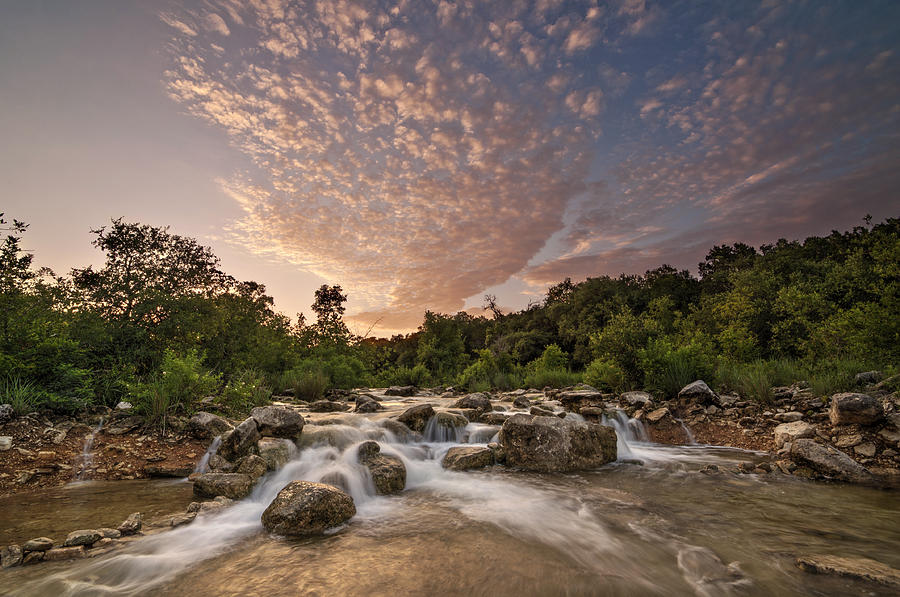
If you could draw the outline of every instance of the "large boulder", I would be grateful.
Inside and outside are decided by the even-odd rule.
[[[282,535],[297,536],[320,534],[330,528],[340,525],[355,515],[356,511],[352,498],[344,492],[330,485],[301,481],[293,481],[282,490],[262,514],[262,523],[268,531]]]
[[[397,418],[398,421],[404,424],[410,429],[419,433],[423,432],[428,421],[435,413],[432,404],[420,404],[409,408],[402,413]]]
[[[678,394],[678,398],[689,402],[698,403],[706,406],[719,404],[719,397],[703,380],[697,380],[684,387]]]
[[[791,443],[797,439],[812,438],[816,437],[816,431],[815,427],[803,421],[797,421],[780,424],[774,428],[774,437],[776,448],[780,449],[787,443]]]
[[[840,393],[832,396],[829,417],[833,425],[841,425],[854,424],[869,425],[879,422],[884,416],[882,404],[870,395],[858,393]]]
[[[188,421],[188,430],[196,439],[210,439],[225,433],[233,429],[233,426],[223,418],[208,412],[201,411],[194,414]]]
[[[218,450],[217,454],[232,462],[252,452],[255,448],[260,436],[256,421],[251,417],[245,420],[232,430],[225,433],[222,437],[222,441]]]
[[[506,454],[506,461],[509,466],[544,472],[577,470],[596,467],[617,460],[617,443],[614,429],[604,425],[557,418],[519,414],[511,417],[504,422],[500,434],[500,442]]]
[[[409,397],[414,396],[417,392],[417,388],[414,386],[392,386],[384,391],[385,396],[405,397]]]
[[[467,446],[455,446],[450,448],[442,461],[442,467],[448,469],[459,471],[485,467],[494,464],[494,452],[490,447]]]
[[[304,424],[304,419],[299,413],[286,407],[276,406],[264,406],[251,409],[251,416],[256,422],[259,433],[263,437],[286,438],[290,439],[299,435],[302,431]]]
[[[367,467],[371,475],[378,495],[388,495],[401,492],[405,487],[407,471],[402,461],[396,457],[380,453],[380,445],[373,441],[365,441],[358,447],[358,459],[361,464]]]
[[[253,485],[253,480],[248,474],[232,473],[206,473],[198,476],[194,481],[193,489],[194,495],[203,498],[212,498],[223,496],[233,499],[241,499],[249,494]]]
[[[465,409],[472,409],[481,413],[493,411],[489,396],[483,393],[472,393],[458,399],[453,405],[454,408]]]
[[[820,474],[840,480],[859,483],[871,482],[873,478],[869,471],[844,453],[834,447],[822,445],[811,439],[797,439],[791,443],[791,450],[790,454],[793,461],[801,466],[805,466]]]
[[[288,440],[273,438],[261,438],[257,444],[259,456],[264,459],[269,470],[277,470],[283,467],[291,459],[292,446]]]
[[[383,408],[373,397],[366,394],[361,394],[356,397],[354,412],[365,413],[371,413],[383,409]]]
[[[564,409],[573,412],[578,412],[582,407],[598,406],[602,406],[605,399],[603,394],[596,390],[585,389],[581,390],[575,390],[559,392],[555,398],[560,401]]]

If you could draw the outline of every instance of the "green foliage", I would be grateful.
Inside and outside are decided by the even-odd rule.
[[[406,386],[410,385],[418,387],[426,387],[432,384],[432,376],[424,365],[420,364],[413,367],[400,366],[385,368],[378,372],[374,380],[375,387],[387,387],[396,385],[401,386]]]
[[[485,349],[478,352],[478,358],[463,371],[458,377],[456,382],[456,386],[467,390],[471,392],[482,391],[488,391],[491,387],[492,381],[501,371],[500,366],[491,350]]]
[[[325,392],[328,388],[329,382],[327,375],[320,370],[311,370],[297,374],[296,381],[294,387],[295,396],[300,399],[312,402],[323,398]]]
[[[44,400],[44,393],[32,382],[16,377],[5,380],[0,388],[0,403],[10,404],[17,415],[23,415],[31,412],[37,408]]]
[[[213,393],[219,388],[220,378],[204,368],[201,358],[196,351],[190,351],[183,356],[176,355],[172,350],[165,350],[160,371],[145,382],[137,383],[132,386],[132,393],[135,410],[146,417],[148,426],[164,425],[169,414],[186,414],[191,412],[194,401]]]
[[[591,362],[584,371],[583,378],[583,382],[600,390],[618,393],[628,389],[625,371],[616,363],[606,358],[598,358]]]
[[[233,413],[238,414],[245,413],[254,407],[264,405],[270,402],[274,391],[260,372],[252,370],[244,370],[229,380],[222,391],[220,402]]]
[[[713,358],[699,341],[682,343],[669,336],[665,336],[649,340],[646,348],[640,354],[640,363],[644,373],[644,388],[666,397],[673,397],[685,386],[698,379],[710,378],[714,369]]]
[[[582,381],[582,375],[578,373],[574,373],[564,369],[538,369],[527,373],[521,385],[530,388],[537,388],[539,389],[547,387],[554,388],[562,388],[572,386]]]
[[[465,352],[465,345],[459,323],[457,319],[427,311],[421,329],[415,364],[421,364],[429,371],[434,379],[442,382],[452,380],[458,373],[464,369],[468,358]]]

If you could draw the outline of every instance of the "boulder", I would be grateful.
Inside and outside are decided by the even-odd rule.
[[[0,407],[0,425],[4,424],[13,419],[15,415],[15,412],[11,404],[2,404]]]
[[[538,406],[532,406],[529,411],[530,414],[538,416],[554,416],[557,414],[551,410]]]
[[[119,525],[117,529],[121,534],[123,536],[133,535],[138,533],[142,527],[142,515],[139,511],[131,514]]]
[[[833,425],[841,425],[854,424],[869,425],[879,422],[884,416],[882,404],[874,398],[866,394],[854,393],[840,393],[832,396],[829,417]]]
[[[776,449],[780,449],[787,443],[791,443],[797,439],[812,438],[816,437],[816,430],[814,426],[802,421],[797,421],[780,424],[774,428],[774,437]]]
[[[705,406],[719,403],[719,397],[703,380],[697,380],[687,385],[679,392],[678,397],[680,399],[701,404]]]
[[[512,415],[505,412],[489,412],[480,416],[479,419],[480,422],[488,425],[501,425]]]
[[[355,404],[354,412],[365,413],[373,413],[384,408],[372,397],[366,394],[362,394],[357,396]]]
[[[208,412],[201,411],[194,414],[188,421],[188,430],[194,438],[203,439],[211,439],[233,429],[233,426],[223,418]]]
[[[652,411],[646,414],[644,418],[648,423],[655,424],[667,418],[672,418],[669,410],[667,407],[663,407]]]
[[[617,445],[615,431],[610,427],[555,417],[549,417],[517,414],[504,421],[500,434],[500,442],[505,452],[507,465],[524,469],[545,472],[568,471],[595,467],[617,460]]]
[[[866,372],[860,372],[855,375],[855,381],[857,385],[872,385],[876,384],[881,380],[882,376],[881,372],[877,371],[868,371]]]
[[[602,406],[605,398],[601,392],[594,390],[573,390],[558,393],[556,397],[565,409],[577,413],[579,409],[586,406]]]
[[[458,399],[453,405],[454,408],[467,409],[472,409],[482,413],[487,412],[491,412],[493,409],[488,395],[483,393],[472,393]]]
[[[116,529],[108,528],[99,528],[98,531],[102,534],[103,538],[116,539],[120,538],[122,535],[122,533]]]
[[[620,395],[620,400],[633,407],[642,408],[649,406],[652,402],[652,397],[649,393],[641,391],[629,391],[631,392],[626,392]]]
[[[356,511],[352,498],[344,492],[330,485],[301,481],[293,481],[282,490],[262,514],[262,522],[267,531],[281,535],[298,536],[320,534],[327,530],[343,523],[355,515]]]
[[[410,429],[419,433],[423,432],[428,421],[435,413],[432,404],[420,404],[409,408],[402,413],[397,418],[398,421],[404,424]]]
[[[826,555],[802,556],[795,561],[802,570],[810,573],[829,574],[873,582],[892,587],[900,588],[900,570],[871,559],[855,557],[842,557]]]
[[[347,410],[347,406],[341,402],[326,400],[320,400],[312,403],[308,406],[311,412],[342,412]]]
[[[580,408],[578,412],[583,416],[588,418],[593,417],[597,418],[601,417],[606,413],[602,407],[592,406],[585,406]]]
[[[258,441],[257,447],[259,454],[265,461],[269,470],[277,470],[283,467],[290,459],[292,450],[288,440],[272,438],[263,438]]]
[[[244,457],[236,463],[235,473],[249,476],[254,483],[268,471],[268,462],[259,455],[251,454]]]
[[[384,391],[385,396],[408,397],[414,396],[417,392],[417,388],[414,386],[391,386]]]
[[[519,396],[514,399],[513,403],[513,407],[526,409],[531,407],[531,400],[524,396]]]
[[[83,529],[74,531],[68,534],[63,544],[63,547],[82,546],[91,546],[102,538],[102,533],[95,529]]]
[[[380,453],[380,445],[373,441],[365,441],[358,448],[358,462],[367,467],[371,475],[378,495],[388,495],[401,492],[405,487],[407,471],[404,464],[399,458]]]
[[[250,493],[254,481],[248,474],[233,473],[206,473],[199,476],[194,480],[193,491],[196,496],[203,498],[213,498],[219,496],[224,496],[233,499],[241,499]]]
[[[233,462],[243,456],[247,455],[255,448],[260,436],[256,422],[252,417],[245,420],[232,430],[225,433],[217,453],[225,459]]]
[[[775,420],[776,420],[782,423],[789,423],[799,421],[803,418],[803,413],[796,411],[788,411],[790,412],[779,413],[774,416]]]
[[[21,565],[23,562],[23,552],[20,546],[16,544],[11,544],[0,550],[0,567],[5,568]]]
[[[46,537],[39,537],[26,541],[22,546],[23,552],[46,551],[53,547],[53,540]]]
[[[468,446],[455,446],[450,448],[442,461],[442,467],[448,469],[460,471],[485,467],[494,464],[494,453],[492,449],[488,447]]]
[[[291,439],[299,435],[302,431],[304,424],[304,419],[299,413],[286,407],[276,406],[264,406],[251,409],[251,417],[255,420],[259,434],[264,437],[285,438]]]
[[[819,444],[811,439],[797,439],[791,443],[791,459],[799,465],[808,467],[818,473],[844,481],[864,483],[874,480],[871,473],[864,467],[836,448]]]

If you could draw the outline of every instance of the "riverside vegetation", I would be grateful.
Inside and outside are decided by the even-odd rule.
[[[663,581],[601,551],[598,543],[632,541],[568,503],[575,494],[555,472],[587,474],[613,461],[635,478],[676,467],[726,487],[745,477],[822,479],[893,488],[900,478],[900,404],[897,370],[900,219],[841,233],[754,248],[743,245],[714,247],[700,265],[700,278],[664,265],[641,276],[602,277],[552,286],[543,301],[516,313],[502,313],[494,297],[484,297],[487,316],[427,314],[417,333],[384,340],[352,334],[343,321],[345,294],[340,286],[322,286],[315,294],[316,322],[292,321],[276,312],[263,286],[224,275],[210,249],[161,229],[116,220],[95,232],[95,245],[105,253],[104,267],[76,269],[64,278],[32,267],[32,257],[19,249],[26,225],[13,220],[3,247],[3,340],[0,364],[6,379],[0,395],[0,489],[13,494],[80,478],[190,477],[194,499],[184,511],[143,522],[136,512],[115,530],[116,521],[92,517],[60,542],[48,537],[17,537],[2,550],[3,567],[93,557],[116,551],[137,536],[180,526],[183,533],[138,541],[143,559],[163,558],[169,571],[160,575],[153,564],[139,568],[124,554],[34,583],[24,574],[21,594],[40,594],[107,581],[107,588],[131,593],[164,583],[177,591],[180,570],[221,553],[236,540],[262,526],[277,535],[308,536],[343,528],[349,519],[381,520],[390,498],[409,489],[433,490],[472,517],[471,496],[491,513],[486,519],[518,538],[538,539],[563,552],[581,551],[577,562],[628,594],[654,594],[679,581],[696,594],[734,594],[807,585],[791,576],[755,580],[706,548],[666,538],[678,560],[678,580]],[[837,574],[871,590],[900,586],[899,562],[820,552],[793,553],[799,570]],[[636,515],[648,508],[622,493],[608,504]],[[630,577],[626,588],[598,568],[600,560],[618,561],[614,576]],[[530,502],[547,505],[537,511],[517,512]],[[710,444],[744,449],[716,453]],[[529,484],[534,475],[549,475],[537,486]],[[588,481],[605,498],[609,489]],[[491,470],[487,477],[463,472]]]

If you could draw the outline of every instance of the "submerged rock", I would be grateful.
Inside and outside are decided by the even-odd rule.
[[[232,430],[224,434],[219,448],[217,454],[230,461],[235,461],[239,458],[248,454],[255,448],[260,436],[256,422],[252,417],[245,420]]]
[[[256,422],[259,434],[264,437],[285,438],[290,439],[299,435],[302,431],[305,421],[300,414],[286,407],[274,406],[263,406],[251,409],[251,416]]]
[[[123,536],[133,535],[139,532],[142,527],[142,515],[140,512],[136,512],[129,515],[126,520],[121,523],[117,529]]]
[[[201,411],[194,414],[188,421],[188,430],[195,438],[202,439],[210,439],[229,431],[234,428],[230,423],[223,418],[208,412]]]
[[[705,406],[719,404],[719,397],[703,380],[697,380],[684,387],[678,394],[678,398],[692,402],[696,402]]]
[[[262,514],[262,524],[270,532],[282,535],[297,536],[320,534],[330,528],[340,525],[355,515],[356,511],[352,498],[344,492],[330,485],[301,481],[293,481],[282,490]]]
[[[380,445],[374,441],[365,441],[358,448],[358,462],[367,467],[371,475],[378,495],[388,495],[401,492],[405,488],[407,471],[402,461],[396,457],[380,453]]]
[[[460,471],[491,466],[494,462],[494,451],[489,447],[467,446],[455,446],[450,448],[442,461],[442,467],[448,469]]]
[[[241,499],[250,493],[254,481],[248,474],[233,473],[207,473],[197,477],[194,481],[193,491],[198,497],[213,498],[219,496],[224,496],[233,499]]]
[[[419,404],[406,410],[397,417],[398,421],[404,424],[410,429],[419,433],[423,432],[428,421],[435,413],[433,406],[430,404]]]
[[[503,425],[500,432],[500,442],[506,454],[506,461],[508,465],[525,469],[546,472],[575,470],[596,467],[616,460],[617,454],[616,434],[613,428],[598,424],[581,422],[568,419],[520,414],[510,417]]]
[[[900,570],[891,567],[877,561],[865,558],[849,557],[841,557],[825,555],[799,557],[796,562],[798,566],[806,572],[815,573],[830,574],[863,580],[900,588]]]
[[[819,473],[845,481],[862,483],[872,481],[873,477],[867,469],[839,450],[830,446],[825,446],[817,443],[811,439],[797,439],[791,443],[791,457],[794,462],[802,466],[806,466]]]
[[[884,416],[882,404],[873,397],[866,394],[854,393],[840,393],[832,396],[829,417],[833,425],[841,425],[854,424],[869,425],[879,422]]]

